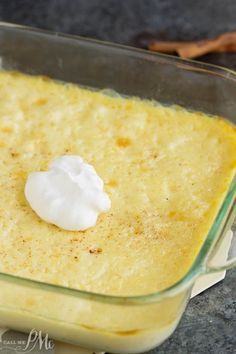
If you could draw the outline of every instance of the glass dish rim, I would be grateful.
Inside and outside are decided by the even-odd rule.
[[[236,195],[236,179],[235,175],[217,214],[192,266],[179,281],[169,287],[157,292],[147,294],[130,296],[120,296],[110,295],[71,288],[44,282],[0,272],[0,280],[4,280],[19,285],[45,291],[51,291],[56,293],[95,301],[120,305],[137,305],[155,303],[167,297],[172,297],[193,284],[197,277],[205,272],[206,268],[204,260],[206,261],[215,244],[220,238],[220,231],[225,225],[224,221],[232,207],[236,213],[236,206],[234,202]],[[227,68],[211,64],[190,60],[183,59],[169,55],[152,52],[142,49],[100,40],[52,31],[0,21],[0,30],[6,28],[11,28],[17,30],[21,30],[32,33],[45,35],[57,38],[72,39],[81,43],[91,44],[91,46],[108,47],[122,51],[127,54],[133,55],[144,59],[152,57],[157,59],[162,60],[171,65],[177,64],[181,64],[182,67],[186,66],[193,71],[203,71],[209,74],[216,75],[228,80],[236,81],[236,72]]]

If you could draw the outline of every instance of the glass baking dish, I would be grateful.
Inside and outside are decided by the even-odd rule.
[[[53,338],[97,351],[105,351],[113,353],[142,353],[162,343],[174,330],[182,315],[190,296],[191,290],[199,275],[226,270],[236,265],[236,259],[232,258],[224,264],[215,264],[212,260],[215,252],[219,248],[227,230],[231,227],[236,213],[235,201],[236,193],[236,180],[234,179],[202,247],[190,270],[181,280],[169,288],[159,292],[142,296],[120,297],[92,293],[35,281],[1,273],[0,278],[0,325],[23,331],[29,331],[33,328],[43,331]],[[236,74],[230,70],[195,62],[181,60],[177,58],[82,38],[37,30],[9,24],[0,23],[0,47],[1,65],[3,70],[16,70],[31,74],[47,75],[55,79],[96,88],[109,88],[121,94],[156,100],[164,104],[174,104],[200,111],[225,117],[235,123],[236,115]],[[235,242],[231,243],[231,252]]]

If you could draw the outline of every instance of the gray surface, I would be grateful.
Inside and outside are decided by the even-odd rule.
[[[228,272],[224,281],[214,286],[191,300],[178,328],[174,334],[163,344],[159,348],[147,353],[150,354],[227,354],[231,354],[236,352],[236,340],[235,336],[236,332],[236,292],[235,271]]]
[[[170,39],[191,40],[214,36],[221,32],[236,30],[236,0],[230,0],[141,0],[83,0],[9,0],[1,0],[0,5],[0,19],[23,24],[96,38],[133,45],[138,41],[134,39],[138,34],[148,31],[157,34],[159,39]],[[230,270],[224,281],[191,300],[186,312],[178,328],[173,336],[157,349],[148,354],[229,354],[236,353],[236,270]],[[236,54],[210,54],[200,59],[236,69]]]
[[[134,38],[140,33],[147,31],[157,34],[160,39],[194,40],[214,36],[222,32],[236,30],[236,0],[201,0],[34,0],[0,0],[0,19],[7,21],[58,31],[76,34],[126,44],[136,44]],[[208,55],[203,58],[204,60],[236,68],[236,54],[221,54],[217,55]]]

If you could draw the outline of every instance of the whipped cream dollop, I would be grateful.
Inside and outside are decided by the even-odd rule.
[[[74,231],[85,230],[95,225],[99,214],[103,212],[107,212],[110,208],[111,202],[108,196],[103,190],[104,184],[102,180],[97,174],[93,166],[85,163],[81,157],[73,155],[67,155],[55,159],[51,164],[48,171],[42,172],[34,172],[29,174],[25,187],[25,196],[31,207],[42,220],[55,225],[63,229]]]

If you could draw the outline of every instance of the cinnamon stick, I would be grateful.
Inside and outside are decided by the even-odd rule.
[[[229,32],[221,35],[213,39],[197,41],[186,42],[174,41],[153,41],[148,47],[148,49],[155,51],[166,53],[177,53],[180,57],[185,58],[193,58],[212,52],[236,52],[236,32]]]

